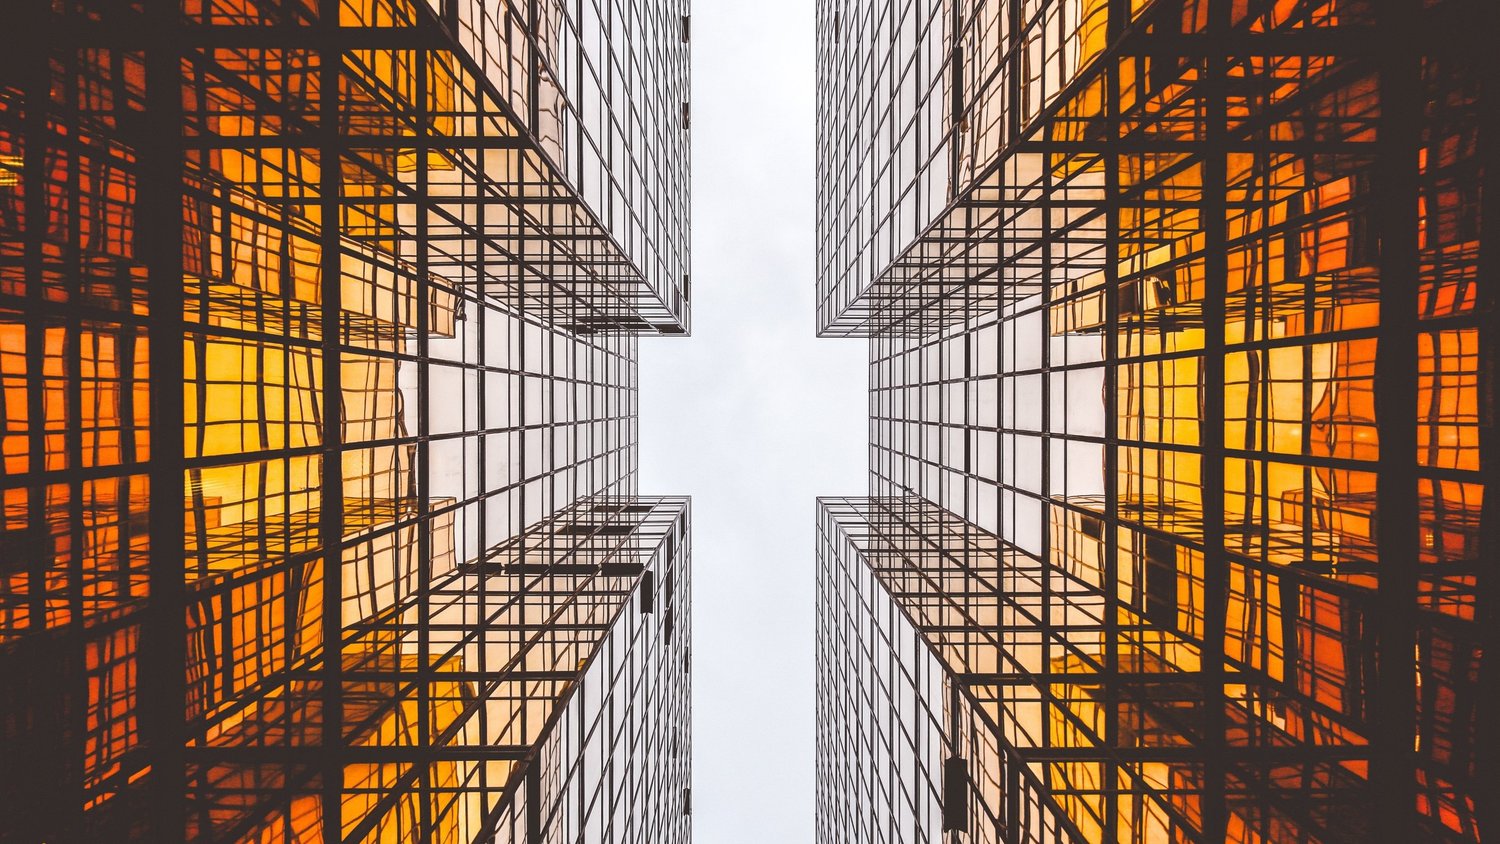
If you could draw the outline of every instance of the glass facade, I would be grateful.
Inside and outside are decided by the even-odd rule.
[[[0,37],[0,697],[0,758],[35,762],[0,766],[0,842],[295,842],[684,841],[689,839],[689,519],[687,500],[639,497],[636,470],[637,338],[688,332],[687,2],[582,3],[391,0],[22,1]]]
[[[1345,0],[1002,0],[890,4],[832,0],[819,4],[819,329],[824,335],[870,338],[870,498],[820,507],[820,841],[937,840],[944,811],[955,841],[1478,841],[1495,823],[1491,780],[1500,737],[1481,715],[1495,687],[1492,573],[1500,532],[1484,494],[1495,454],[1492,391],[1494,286],[1484,284],[1483,200],[1493,159],[1480,138],[1496,116],[1486,89],[1494,64],[1470,34],[1492,20],[1474,3]],[[848,794],[885,794],[893,815],[875,828]],[[889,705],[906,734],[878,733],[867,717]],[[954,651],[964,635],[988,654]]]

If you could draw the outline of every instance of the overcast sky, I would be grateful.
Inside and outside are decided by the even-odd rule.
[[[641,493],[693,495],[694,833],[701,844],[813,841],[814,497],[864,492],[866,462],[866,343],[814,338],[814,4],[808,0],[702,0],[693,10],[693,337],[642,342],[640,373]]]

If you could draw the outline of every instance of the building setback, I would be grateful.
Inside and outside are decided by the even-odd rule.
[[[818,841],[1183,842],[1477,841],[1499,829],[1492,786],[1500,739],[1482,714],[1496,693],[1494,573],[1500,529],[1484,490],[1494,471],[1495,297],[1481,231],[1493,161],[1495,55],[1472,33],[1494,31],[1493,10],[1464,0],[923,0],[902,4],[823,0],[818,9],[818,325],[821,336],[869,338],[870,498],[819,501]]]
[[[0,33],[0,760],[0,842],[542,842],[687,842],[690,838],[690,513],[687,499],[640,497],[636,468],[637,338],[689,331],[687,0],[614,3],[487,0],[22,0]]]

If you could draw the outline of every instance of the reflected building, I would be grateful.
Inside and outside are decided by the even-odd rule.
[[[207,0],[119,2],[24,0],[0,40],[0,677],[0,841],[11,842],[678,842],[690,839],[690,517],[688,499],[642,497],[636,485],[636,367],[638,338],[688,332],[687,2],[652,0],[613,5],[425,0]]]
[[[893,8],[860,0],[827,0],[818,7],[818,327],[823,336],[869,338],[870,497],[819,502],[818,829],[819,841],[1199,842],[1480,841],[1497,827],[1494,782],[1500,739],[1482,715],[1496,691],[1493,561],[1500,533],[1485,488],[1494,471],[1493,369],[1495,292],[1483,279],[1482,224],[1494,155],[1481,139],[1497,119],[1489,93],[1496,62],[1471,34],[1494,24],[1488,10],[1462,0],[1380,3],[1363,0],[934,0]]]

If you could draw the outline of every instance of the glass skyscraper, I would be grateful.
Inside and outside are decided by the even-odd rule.
[[[1463,0],[919,0],[905,4],[823,0],[818,8],[818,327],[823,336],[869,338],[870,498],[822,500],[818,513],[818,841],[1173,842],[1479,841],[1498,830],[1493,786],[1500,735],[1484,714],[1496,691],[1493,561],[1500,532],[1485,488],[1494,471],[1495,291],[1481,234],[1491,191],[1494,61],[1475,33],[1494,30],[1491,11]]]
[[[0,33],[0,816],[0,841],[10,842],[686,842],[690,837],[690,514],[687,499],[639,496],[636,461],[637,338],[689,331],[687,0],[561,3],[556,0],[20,0]]]

